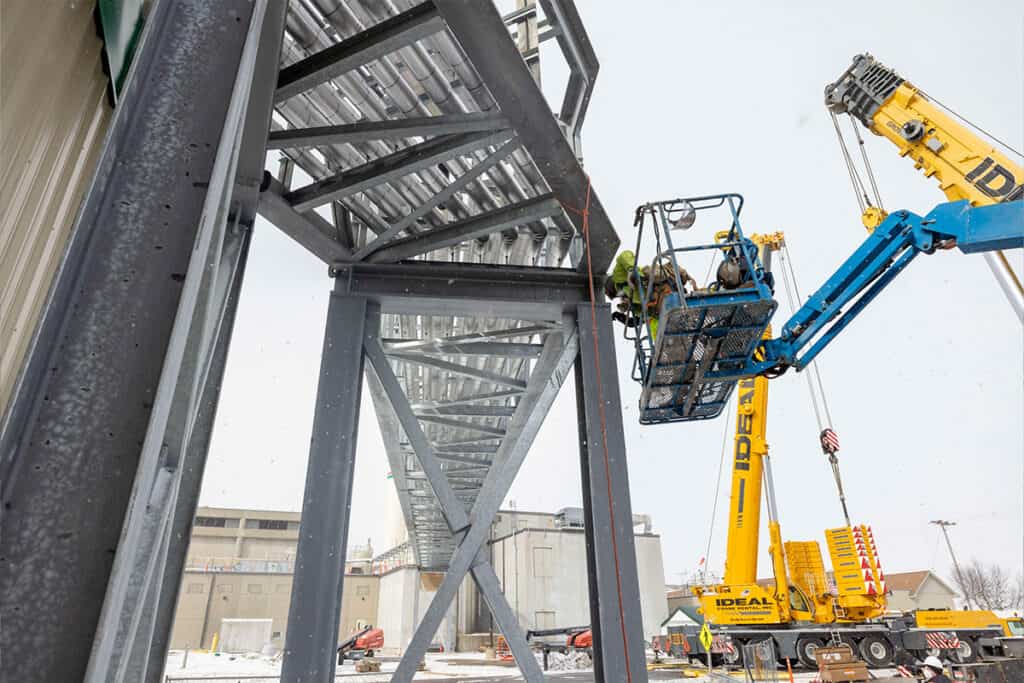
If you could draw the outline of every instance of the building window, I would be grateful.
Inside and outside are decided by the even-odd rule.
[[[356,596],[369,596],[370,592],[369,586],[362,585],[356,587]]]
[[[215,527],[224,528],[226,525],[226,518],[220,517],[211,517],[197,516],[195,519],[194,525],[200,527]]]
[[[187,589],[187,593],[194,594],[201,594],[205,592],[205,588],[203,583],[189,583]]]
[[[288,530],[290,523],[286,520],[252,519],[247,519],[245,527],[249,529],[272,530]]]
[[[229,593],[233,591],[233,586],[231,585],[222,585],[218,586],[218,592],[223,593]]]
[[[284,583],[276,585],[276,592],[279,594],[286,594],[290,592],[290,584]]]
[[[249,584],[247,588],[249,593],[258,594],[262,593],[262,588],[263,588],[261,584]]]

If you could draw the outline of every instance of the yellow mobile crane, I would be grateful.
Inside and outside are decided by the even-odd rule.
[[[790,649],[805,666],[814,666],[814,651],[833,635],[820,624],[855,624],[882,616],[886,609],[884,578],[869,527],[842,527],[826,531],[836,574],[837,595],[829,589],[819,544],[814,541],[782,541],[766,434],[769,378],[761,375],[739,381],[732,473],[726,567],[722,584],[694,587],[704,618],[732,641],[724,653],[727,662],[737,658],[743,642],[773,637],[783,653]],[[757,583],[757,574],[761,503],[763,491],[768,515],[769,550],[775,582],[770,587]],[[894,653],[886,638],[861,629],[845,630],[852,644],[862,649],[873,648],[874,656],[864,657],[877,666],[889,663]],[[766,270],[770,270],[772,254],[785,246],[782,232],[751,236]],[[763,335],[771,337],[770,325]]]
[[[874,133],[894,144],[901,157],[909,157],[925,177],[935,178],[949,201],[968,200],[973,207],[1024,200],[1024,167],[967,127],[993,137],[968,123],[961,124],[952,116],[952,112],[869,54],[854,56],[851,66],[834,82],[825,87],[825,103],[830,112],[862,211],[862,222],[870,232],[888,216],[883,208],[857,125],[853,125],[877,206],[871,202],[852,162],[838,124],[837,114],[847,114]],[[954,639],[954,654],[961,661],[972,661],[985,654],[1005,655],[1009,649],[1009,640],[1020,641],[1024,633],[1024,621],[1018,616],[1004,619],[987,610],[950,611],[939,610],[913,613],[913,625],[921,629],[945,628],[964,635]],[[1024,322],[1024,288],[1001,250],[985,254],[990,266],[1020,319]],[[1024,202],[1020,202],[1019,228],[1024,232]],[[989,633],[994,629],[1002,630],[1001,636]]]
[[[875,134],[893,143],[902,157],[908,157],[925,176],[936,180],[949,201],[968,200],[971,206],[985,206],[1024,199],[1024,166],[1014,161],[989,141],[971,130],[972,125],[959,123],[950,110],[867,53],[855,57],[847,70],[825,89],[825,103],[831,114],[862,212],[862,222],[871,232],[889,215],[883,207],[857,124],[852,124],[874,197],[873,203],[858,174],[841,132],[837,114],[847,114]],[[1024,288],[1001,250],[986,253],[986,259],[1020,319],[1024,322]],[[1024,207],[1020,224],[1024,227]]]

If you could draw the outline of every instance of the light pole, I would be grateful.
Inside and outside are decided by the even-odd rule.
[[[947,527],[954,526],[956,522],[944,520],[933,520],[929,522],[940,527],[946,542],[950,555],[952,559],[959,583],[964,592],[964,596],[968,609],[973,609],[970,596],[969,587],[965,581],[951,544],[948,534]]]

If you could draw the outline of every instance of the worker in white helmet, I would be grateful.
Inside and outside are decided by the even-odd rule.
[[[941,661],[935,656],[928,656],[924,661],[921,669],[924,679],[933,683],[951,683],[951,681],[943,672],[943,666]]]

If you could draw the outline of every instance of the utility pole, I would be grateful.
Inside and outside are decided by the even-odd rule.
[[[947,527],[954,526],[956,522],[944,520],[933,520],[929,522],[940,527],[945,538],[950,555],[952,559],[958,580],[964,592],[964,596],[968,609],[973,609],[971,602],[968,585],[965,581],[951,544],[948,534]]]

